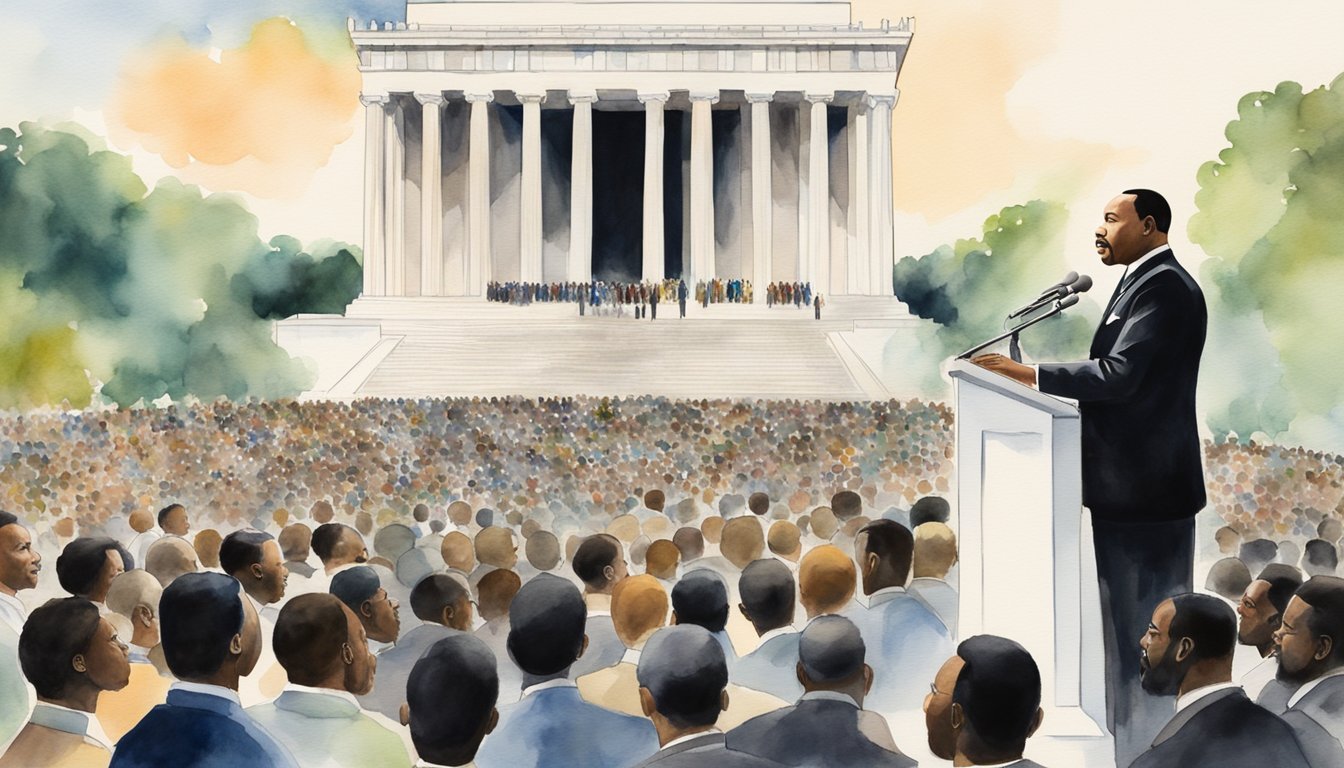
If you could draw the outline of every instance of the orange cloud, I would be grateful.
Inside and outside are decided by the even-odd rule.
[[[301,193],[314,172],[327,163],[334,147],[350,137],[361,84],[354,51],[348,44],[335,54],[320,50],[295,23],[280,17],[257,23],[249,40],[239,48],[222,51],[215,60],[208,51],[192,48],[180,39],[168,40],[127,59],[110,110],[112,118],[146,149],[159,155],[187,179],[218,189],[233,189],[271,198]]]

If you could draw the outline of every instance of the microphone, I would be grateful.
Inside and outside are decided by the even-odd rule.
[[[1064,306],[1071,306],[1077,303],[1079,294],[1090,290],[1094,282],[1087,274],[1079,276],[1075,273],[1069,272],[1074,276],[1070,283],[1053,286],[1045,291],[1035,300],[1029,304],[1019,308],[1007,316],[1011,319],[1020,317],[1038,309],[1057,299],[1073,299]]]
[[[1041,293],[1040,296],[1044,296],[1054,290],[1071,284],[1078,280],[1078,273],[1071,271],[1065,274],[1063,280],[1051,286]]]

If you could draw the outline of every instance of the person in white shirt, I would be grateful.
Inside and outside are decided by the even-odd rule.
[[[311,549],[321,560],[323,568],[321,572],[313,574],[311,585],[313,591],[327,592],[331,577],[339,572],[355,565],[366,563],[369,558],[367,547],[364,538],[355,528],[339,523],[325,523],[312,532]]]
[[[262,638],[262,648],[259,660],[252,672],[240,681],[239,693],[242,704],[246,707],[275,698],[284,683],[284,675],[277,661],[272,640],[279,605],[284,597],[289,572],[284,566],[278,543],[270,534],[251,528],[230,533],[222,542],[220,552],[220,564],[223,571],[240,582],[248,599],[259,616]]]
[[[163,532],[156,526],[155,516],[147,510],[139,509],[132,512],[129,517],[129,524],[132,530],[136,532],[136,536],[131,539],[128,548],[137,564],[143,564],[149,547],[163,536]]]
[[[172,503],[160,510],[157,516],[158,525],[166,535],[186,538],[190,531],[190,525],[186,509],[182,504]]]
[[[1281,626],[1282,617],[1294,593],[1303,584],[1300,572],[1290,566],[1271,564],[1244,591],[1236,608],[1239,619],[1237,638],[1240,645],[1250,646],[1262,661],[1239,679],[1248,697],[1273,712],[1280,713],[1286,709],[1288,698],[1297,686],[1277,678],[1279,663],[1274,635]]]
[[[929,607],[944,624],[953,638],[957,637],[958,591],[948,582],[948,573],[958,560],[956,537],[951,528],[942,522],[926,522],[914,528],[913,578],[906,590]]]
[[[18,596],[19,591],[36,588],[43,556],[33,547],[30,532],[10,513],[0,511],[0,749],[12,738],[26,722],[33,706],[33,696],[20,669],[18,657],[19,638],[28,615],[26,606]]]
[[[471,766],[481,743],[498,723],[499,715],[496,705],[499,688],[494,655],[482,641],[471,635],[457,635],[436,641],[416,662],[406,688],[407,710],[412,741],[420,757],[416,768],[426,768]]]
[[[106,614],[105,600],[112,581],[117,575],[134,566],[133,558],[118,542],[108,537],[80,537],[70,542],[57,559],[56,570],[61,587],[72,595],[87,598]]]

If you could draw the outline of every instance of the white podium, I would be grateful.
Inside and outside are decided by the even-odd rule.
[[[1001,635],[1021,643],[1033,656],[1041,671],[1044,719],[1038,736],[1103,736],[1106,718],[1100,607],[1090,521],[1081,505],[1080,416],[1075,404],[1046,395],[964,361],[954,361],[950,370],[955,392],[955,426],[960,565],[959,632],[962,638],[980,634]]]

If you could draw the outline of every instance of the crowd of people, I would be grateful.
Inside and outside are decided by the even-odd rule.
[[[1205,445],[1205,464],[1210,506],[1217,510],[1223,520],[1249,538],[1292,539],[1301,542],[1313,537],[1318,526],[1330,518],[1344,518],[1344,455],[1292,446],[1281,446],[1251,442],[1243,444],[1228,440]]]

